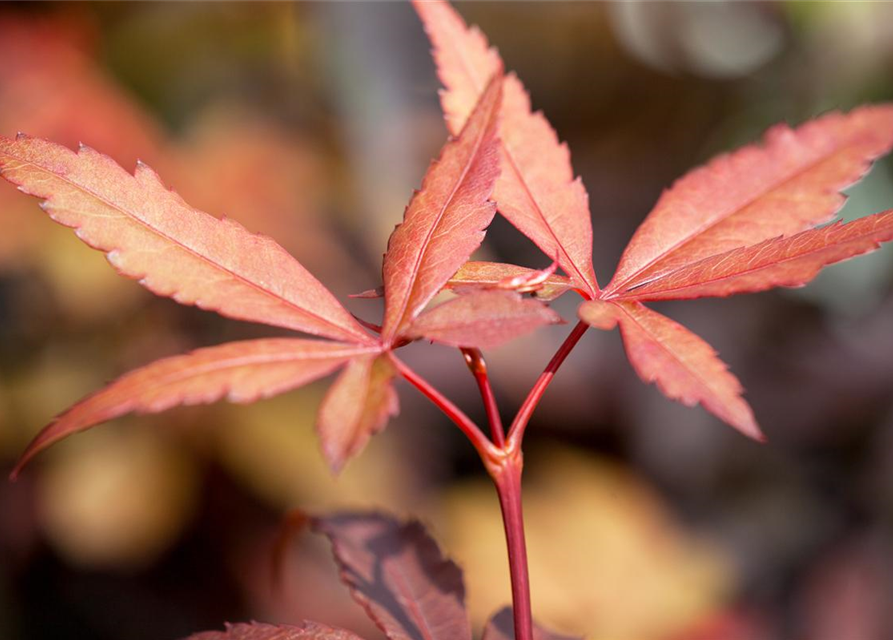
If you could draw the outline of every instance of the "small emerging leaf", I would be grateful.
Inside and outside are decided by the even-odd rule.
[[[488,621],[483,633],[482,640],[515,640],[514,624],[512,608],[508,606],[499,611]],[[534,622],[533,636],[533,640],[581,640],[575,637],[561,635],[547,630]]]
[[[333,471],[337,473],[349,459],[360,453],[372,435],[382,430],[389,419],[399,412],[398,399],[392,384],[396,372],[387,355],[371,355],[353,359],[330,388],[320,407],[317,422],[317,429],[325,457]]]
[[[494,197],[502,214],[546,254],[558,262],[576,286],[594,298],[599,290],[592,264],[592,231],[587,193],[581,181],[575,179],[567,146],[559,142],[556,133],[541,112],[532,113],[528,93],[515,75],[506,77],[500,132],[502,145],[501,163],[502,171],[495,188]],[[454,134],[460,130],[491,75],[501,68],[502,64],[496,50],[488,48],[486,39],[477,28],[468,28],[462,19],[446,1],[414,0],[413,4],[423,23],[431,41],[440,79],[445,87],[441,99],[449,130]]]
[[[647,383],[655,382],[663,394],[690,407],[699,403],[707,410],[748,436],[760,441],[764,440],[750,408],[742,396],[742,387],[709,345],[695,334],[672,320],[637,303],[592,301],[583,303],[579,309],[579,317],[596,328],[606,328],[619,324],[628,357],[639,377]]]
[[[273,338],[229,343],[163,359],[128,373],[103,389],[87,397],[59,416],[39,433],[29,445],[13,472],[14,478],[26,463],[39,452],[67,436],[128,413],[158,413],[174,406],[211,403],[226,396],[231,402],[246,403],[280,394],[327,375],[352,358],[374,352],[376,348],[324,341],[282,338]]]
[[[425,338],[450,346],[486,349],[494,348],[545,325],[561,323],[562,319],[559,315],[538,301],[524,298],[520,295],[511,291],[483,290],[461,296],[440,305],[419,316],[406,331],[407,338]]]
[[[747,146],[731,154],[720,156],[677,181],[660,199],[654,209],[636,232],[622,256],[616,274],[607,288],[609,293],[629,290],[661,275],[710,256],[780,236],[799,232],[830,220],[846,200],[840,191],[858,180],[870,169],[871,161],[893,148],[893,104],[859,108],[847,114],[832,113],[793,129],[781,124],[769,130],[762,145]]]
[[[489,200],[498,171],[497,118],[502,97],[502,76],[497,71],[461,134],[445,145],[438,160],[431,165],[423,181],[422,188],[411,200],[405,213],[403,223],[397,226],[389,241],[383,267],[383,278],[385,289],[385,315],[382,330],[382,341],[389,345],[407,327],[482,242],[485,230],[495,214],[495,205]]]
[[[745,292],[755,292],[781,286],[790,287],[802,286],[814,278],[823,267],[877,249],[881,242],[893,241],[893,210],[862,218],[846,224],[838,222],[827,227],[806,231],[791,237],[771,239],[753,246],[737,249],[708,258],[666,273],[618,295],[620,299],[650,300],[724,296]]]
[[[13,141],[0,136],[0,174],[24,192],[45,200],[42,206],[54,221],[75,229],[79,238],[94,248],[104,252],[120,274],[136,279],[155,294],[171,297],[182,304],[195,305],[236,319],[263,323],[341,340],[367,344],[374,342],[326,288],[272,239],[251,233],[234,221],[216,218],[191,207],[162,183],[156,173],[140,162],[132,176],[106,156],[84,146],[76,153],[63,146],[21,135]]]
[[[309,621],[303,621],[298,625],[273,625],[254,622],[246,623],[228,624],[225,631],[207,631],[191,635],[182,640],[362,640],[359,636],[347,630],[335,628]]]
[[[571,281],[565,276],[549,273],[543,280],[539,277],[547,270],[536,270],[510,264],[489,262],[469,261],[464,264],[448,282],[446,286],[460,292],[465,289],[484,288],[503,288],[517,290],[518,287],[510,287],[506,286],[507,281],[517,279],[529,279],[536,278],[538,282],[537,286],[523,292],[529,292],[538,299],[544,301],[553,301],[574,287]]]
[[[354,599],[362,605],[381,630],[392,640],[471,640],[471,629],[464,603],[465,595],[461,571],[455,563],[443,557],[437,545],[418,522],[402,523],[389,516],[377,514],[341,514],[314,520],[314,529],[326,535],[332,543],[333,552],[343,580],[349,588]]]

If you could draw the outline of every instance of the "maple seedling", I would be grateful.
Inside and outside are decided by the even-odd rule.
[[[467,436],[494,482],[504,519],[514,606],[496,615],[486,629],[484,639],[555,637],[532,623],[521,500],[522,442],[530,417],[566,357],[590,327],[619,330],[636,374],[674,400],[703,407],[750,438],[764,439],[739,383],[708,344],[687,329],[643,304],[649,301],[731,295],[807,284],[824,266],[871,251],[893,238],[893,210],[846,223],[829,223],[846,200],[840,191],[865,175],[874,160],[893,148],[893,105],[881,105],[828,114],[794,129],[779,124],[759,143],[719,157],[675,182],[663,195],[630,241],[608,286],[600,287],[593,269],[590,210],[583,182],[574,176],[568,150],[540,112],[532,113],[528,96],[516,75],[504,76],[502,61],[477,28],[469,28],[446,1],[413,3],[432,42],[450,138],[426,174],[389,241],[383,264],[383,287],[358,297],[385,297],[381,325],[353,317],[324,286],[274,241],[190,207],[142,163],[131,175],[107,157],[83,145],[78,151],[26,136],[0,139],[0,173],[24,192],[40,198],[47,214],[106,255],[116,270],[156,293],[239,320],[261,323],[315,336],[240,341],[163,359],[125,375],[62,413],[36,436],[13,471],[13,478],[33,456],[61,438],[128,413],[152,413],[174,406],[217,401],[250,402],[282,393],[341,370],[320,405],[316,425],[324,457],[336,472],[399,410],[394,380],[402,377],[426,396]],[[470,639],[460,569],[444,558],[420,525],[377,514],[341,514],[311,519],[313,528],[328,537],[350,592],[389,638]],[[561,319],[546,303],[573,290],[580,295],[579,320],[532,387],[506,432],[503,427],[482,352]],[[459,348],[478,386],[487,414],[489,436],[434,386],[399,358],[398,349],[419,338]],[[497,210],[554,261],[547,270],[471,260]],[[350,633],[307,621],[300,626],[239,625],[193,638],[356,638]],[[453,298],[429,309],[433,298],[445,288],[456,292]]]

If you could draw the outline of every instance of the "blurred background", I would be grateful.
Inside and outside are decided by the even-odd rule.
[[[806,289],[658,307],[710,341],[741,380],[770,443],[757,446],[702,410],[676,405],[639,381],[625,360],[618,334],[591,331],[565,365],[527,431],[526,503],[535,613],[545,625],[596,640],[885,640],[893,635],[893,251],[889,248],[830,269]],[[82,140],[131,169],[142,158],[192,205],[272,236],[341,297],[380,285],[380,261],[389,233],[446,135],[437,99],[437,81],[422,28],[408,4],[173,3],[7,4],[0,5],[0,134],[30,133],[72,146]],[[216,405],[119,420],[53,447],[14,484],[0,481],[0,637],[11,639],[162,640],[240,620],[287,622],[307,617],[354,630],[370,640],[381,637],[335,579],[335,566],[322,542],[302,535],[288,549],[281,588],[271,587],[271,549],[286,510],[373,506],[422,518],[465,572],[475,628],[510,598],[498,504],[470,445],[408,385],[400,384],[401,414],[338,479],[322,464],[311,423],[326,382],[253,406]],[[626,242],[661,192],[678,176],[720,152],[754,140],[770,125],[893,98],[893,3],[526,3],[460,4],[464,18],[481,26],[569,145],[591,197],[597,274],[606,283]],[[0,469],[6,473],[31,436],[61,409],[132,367],[195,347],[277,333],[155,298],[135,283],[117,277],[103,258],[46,218],[32,201],[3,182],[0,197]],[[507,421],[569,328],[555,326],[487,355]],[[406,358],[474,417],[482,417],[474,387],[455,349],[409,347]],[[854,189],[842,215],[848,219],[893,207],[893,163],[885,159]],[[549,263],[532,244],[498,218],[477,257],[541,268]],[[349,308],[372,321],[380,314],[380,301],[352,300]],[[554,306],[572,321],[575,301],[569,295]]]

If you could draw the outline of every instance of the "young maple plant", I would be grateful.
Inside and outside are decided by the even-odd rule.
[[[42,199],[42,209],[93,248],[103,251],[120,274],[137,280],[152,292],[235,319],[295,330],[317,338],[270,338],[230,343],[160,360],[125,375],[62,413],[37,435],[12,473],[14,478],[31,458],[57,440],[125,414],[158,412],[173,406],[217,401],[251,402],[291,390],[342,369],[319,407],[316,425],[325,458],[336,472],[399,410],[393,381],[403,377],[434,403],[467,436],[494,482],[504,518],[514,606],[497,613],[485,629],[484,640],[558,638],[532,623],[521,501],[522,445],[526,426],[555,373],[589,327],[609,330],[618,325],[633,369],[673,400],[703,407],[750,438],[764,439],[738,382],[708,344],[687,329],[642,304],[648,301],[730,295],[807,284],[824,266],[873,250],[893,237],[893,210],[825,227],[846,200],[840,190],[863,177],[875,159],[893,148],[893,105],[879,105],[824,116],[794,129],[779,124],[758,144],[721,156],[677,181],[662,197],[632,238],[609,285],[600,288],[593,269],[591,224],[587,192],[571,168],[569,153],[543,115],[531,111],[529,97],[516,75],[503,76],[502,60],[477,29],[468,27],[447,2],[414,2],[431,42],[443,89],[441,99],[451,137],[429,170],[391,237],[383,262],[383,289],[361,295],[385,297],[381,325],[357,319],[309,272],[272,240],[190,207],[142,163],[131,174],[86,145],[77,151],[20,134],[14,139],[0,138],[0,173],[24,192]],[[419,523],[403,523],[382,514],[347,513],[309,518],[312,528],[330,538],[342,578],[354,597],[390,639],[468,640],[471,636],[459,567],[445,559]],[[482,352],[545,325],[563,321],[546,303],[571,290],[580,295],[579,320],[533,386],[507,431],[503,428]],[[397,356],[398,349],[420,338],[459,348],[482,394],[490,435]],[[498,210],[554,262],[547,270],[469,260]],[[196,635],[193,639],[356,638],[352,633],[309,621],[292,627],[248,624]],[[445,288],[458,295],[431,309],[428,303]]]

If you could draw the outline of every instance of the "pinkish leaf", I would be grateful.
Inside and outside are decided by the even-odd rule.
[[[399,412],[398,399],[392,384],[396,372],[387,355],[376,356],[370,355],[353,359],[347,366],[329,390],[320,407],[317,422],[317,429],[325,457],[334,473],[340,471],[346,461],[358,454],[372,436],[382,430],[389,419]]]
[[[552,301],[573,288],[571,281],[565,276],[544,273],[548,270],[536,270],[510,264],[489,262],[468,261],[447,282],[446,287],[454,289],[458,292],[468,289],[487,288],[498,288],[510,290],[517,290],[526,282],[525,292],[530,292],[538,299],[544,301]],[[535,278],[539,283],[531,288],[529,284]],[[510,286],[508,281],[516,281],[519,286]],[[545,279],[540,277],[546,275]]]
[[[14,478],[26,463],[39,452],[67,436],[128,413],[157,413],[178,405],[190,405],[210,403],[225,397],[232,402],[245,403],[273,396],[298,387],[328,374],[352,358],[375,352],[375,347],[311,340],[284,338],[272,338],[229,343],[159,360],[126,374],[103,389],[87,397],[59,416],[39,433],[29,445],[13,472]]]
[[[524,298],[515,292],[495,290],[482,290],[458,297],[421,314],[406,331],[407,337],[428,339],[447,345],[459,347],[494,348],[545,325],[561,323],[562,319],[559,315],[538,301]]]
[[[713,256],[665,273],[617,295],[618,299],[635,300],[647,300],[725,296],[745,292],[756,292],[780,286],[793,287],[802,286],[814,278],[823,267],[877,249],[880,243],[893,240],[893,210],[859,219],[848,224],[838,223],[822,228],[802,232],[788,238],[778,238]]]
[[[750,408],[742,396],[743,389],[736,377],[731,374],[712,348],[694,333],[666,317],[638,303],[592,301],[583,303],[579,309],[580,319],[597,328],[608,329],[619,323],[628,357],[640,378],[647,383],[655,382],[663,394],[690,407],[699,403],[707,410],[748,436],[760,441],[764,440]]]
[[[506,606],[495,614],[487,623],[483,633],[482,640],[515,640],[514,624],[512,611],[512,607]],[[534,622],[533,636],[533,640],[580,640],[572,636],[565,636],[547,630]]]
[[[502,144],[501,164],[502,172],[496,184],[494,196],[500,212],[515,226],[537,244],[542,251],[557,261],[576,286],[595,298],[599,290],[592,264],[592,231],[587,193],[581,181],[574,178],[567,146],[559,142],[556,133],[541,112],[532,113],[529,98],[521,82],[512,74],[506,78],[500,133]],[[475,28],[470,29],[448,3],[443,1],[414,0],[414,5],[431,40],[439,76],[445,87],[441,99],[449,130],[454,134],[462,127],[491,75],[503,66],[496,51],[489,48],[485,37]]]
[[[378,514],[346,514],[314,519],[314,529],[326,535],[330,539],[342,579],[348,586],[355,600],[365,608],[373,620],[391,640],[471,640],[471,630],[464,604],[465,593],[461,571],[457,565],[442,556],[435,542],[418,522],[402,523],[389,516]]]
[[[0,137],[0,174],[24,192],[45,200],[42,206],[55,221],[75,229],[78,236],[90,246],[106,253],[110,262],[123,275],[134,278],[156,294],[171,297],[183,304],[192,304],[237,319],[263,323],[347,341],[369,344],[373,341],[325,287],[270,238],[251,234],[235,221],[217,219],[193,208],[162,184],[156,173],[141,163],[132,176],[106,156],[84,146],[77,153],[47,141],[20,136],[14,140]]]
[[[335,628],[309,621],[303,621],[297,625],[273,625],[255,622],[247,623],[227,624],[225,631],[207,631],[191,635],[182,640],[362,640],[359,636],[347,630]]]
[[[862,177],[870,169],[871,161],[893,148],[893,104],[859,108],[847,114],[831,113],[793,130],[782,124],[768,130],[762,145],[747,146],[731,154],[720,156],[677,181],[660,199],[655,208],[636,232],[621,258],[616,274],[606,290],[610,293],[626,291],[666,273],[719,253],[801,231],[830,220],[846,200],[839,192]]]
[[[439,159],[431,165],[423,181],[421,190],[414,195],[404,215],[404,222],[396,227],[389,241],[383,267],[383,278],[385,289],[385,315],[381,337],[384,344],[391,344],[467,259],[483,240],[485,230],[495,214],[495,207],[489,199],[498,171],[497,117],[502,94],[502,76],[497,72],[462,132],[444,146]]]

